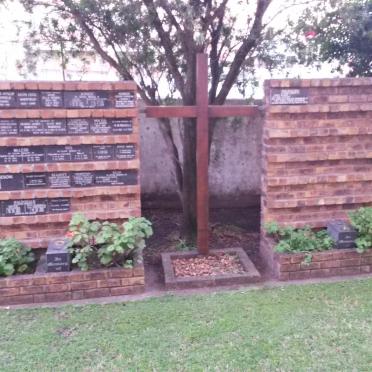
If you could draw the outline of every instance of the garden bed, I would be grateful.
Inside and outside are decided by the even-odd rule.
[[[162,253],[162,260],[164,272],[166,289],[182,289],[191,288],[210,287],[224,285],[231,285],[251,283],[260,281],[261,277],[254,265],[244,251],[240,248],[230,248],[226,249],[211,250],[209,256],[201,256],[196,252],[172,252]]]
[[[286,253],[278,253],[274,252],[275,240],[265,234],[262,234],[260,244],[260,254],[275,277],[276,278],[283,281],[340,276],[355,275],[372,273],[372,248],[361,254],[354,249],[334,249],[322,252],[316,252],[311,254],[311,262],[306,262],[307,255],[303,253],[290,254]]]
[[[111,268],[86,271],[81,271],[78,269],[69,272],[55,273],[46,273],[46,267],[45,256],[42,255],[33,274],[17,275],[0,278],[0,305],[24,304],[76,300],[141,293],[144,291],[144,269],[142,264],[138,264],[131,268]]]

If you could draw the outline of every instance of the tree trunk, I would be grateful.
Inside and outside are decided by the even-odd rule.
[[[183,186],[182,195],[183,217],[183,236],[187,244],[194,245],[196,241],[197,218],[196,213],[196,119],[184,119],[183,122]]]

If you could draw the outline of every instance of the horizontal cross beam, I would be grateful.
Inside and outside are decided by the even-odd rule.
[[[150,106],[145,108],[145,113],[148,117],[157,118],[177,117],[180,118],[197,118],[197,110],[196,106]],[[208,105],[208,117],[213,118],[232,117],[251,116],[257,114],[259,110],[258,106],[238,105],[231,106],[227,105]]]

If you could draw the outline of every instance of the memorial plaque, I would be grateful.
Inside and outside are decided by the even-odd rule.
[[[116,92],[114,96],[114,107],[117,108],[123,108],[134,107],[135,105],[135,97],[133,92],[127,91],[122,91],[120,92]]]
[[[108,160],[114,160],[115,158],[115,150],[114,145],[94,145],[92,146],[93,150],[93,160],[103,161]]]
[[[90,133],[93,134],[109,134],[111,131],[111,126],[109,120],[107,119],[101,118],[103,119],[92,119],[91,123],[90,124]]]
[[[63,135],[67,133],[66,126],[66,121],[63,119],[28,119],[24,120],[19,120],[19,134],[23,136],[44,136]]]
[[[92,159],[92,150],[90,145],[79,145],[75,146],[46,146],[46,158],[47,162],[71,162],[88,161]]]
[[[137,185],[137,171],[133,170],[127,171],[95,171],[95,184],[98,186],[107,186],[128,185]]]
[[[342,249],[352,248],[355,247],[355,240],[357,239],[358,235],[357,231],[350,224],[345,222],[341,220],[335,220],[328,223],[327,227],[327,231],[335,243],[335,248]]]
[[[112,119],[111,122],[111,130],[112,134],[131,134],[133,131],[133,123],[132,119]]]
[[[18,124],[16,120],[12,119],[3,119],[1,120],[0,121],[0,135],[1,137],[16,136],[18,135]]]
[[[20,164],[37,163],[41,163],[45,161],[45,155],[43,146],[33,146],[31,147],[0,147],[0,164]]]
[[[66,212],[70,211],[70,199],[68,198],[54,198],[48,200],[48,212],[51,213],[57,213]]]
[[[130,160],[135,158],[136,156],[136,146],[133,144],[119,144],[121,145],[116,145],[116,159],[121,160]]]
[[[16,107],[17,103],[16,98],[16,92],[14,91],[0,91],[0,108],[12,108]]]
[[[72,182],[72,186],[75,187],[89,187],[94,185],[94,173],[92,172],[74,172],[71,174]]]
[[[67,188],[71,187],[71,177],[69,173],[65,172],[57,172],[53,173],[49,173],[48,176],[48,183],[50,188]]]
[[[309,94],[307,89],[291,89],[271,89],[270,94],[270,104],[275,105],[303,105],[309,103]]]
[[[18,92],[17,93],[17,107],[20,108],[40,108],[39,92],[33,91],[20,91]]]
[[[109,108],[109,92],[103,91],[69,91],[64,93],[64,99],[65,107],[68,108]]]
[[[65,272],[70,270],[70,266],[71,260],[70,254],[68,250],[68,243],[69,243],[67,239],[56,239],[49,242],[46,254],[47,272]]]
[[[43,198],[38,199],[18,200],[9,200],[1,202],[2,208],[2,215],[6,217],[17,216],[24,216],[39,215],[46,214],[48,209],[48,204],[47,199]]]
[[[78,118],[80,119],[68,119],[67,124],[67,128],[68,134],[76,135],[85,134],[89,134],[90,120],[91,119],[84,119]]]
[[[42,188],[47,186],[47,177],[46,173],[32,173],[28,174],[24,174],[24,185],[26,189],[29,188]]]
[[[63,96],[62,92],[58,91],[43,91],[42,90],[40,99],[41,103],[41,107],[46,108],[62,108],[63,106]]]
[[[0,191],[20,190],[24,188],[23,179],[23,174],[0,174]]]

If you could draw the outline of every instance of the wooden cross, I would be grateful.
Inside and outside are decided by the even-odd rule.
[[[233,116],[248,116],[257,113],[257,106],[239,105],[230,106],[226,105],[208,105],[208,59],[207,55],[203,53],[197,54],[196,77],[196,106],[148,106],[145,111],[148,117],[157,118],[168,118],[172,117],[187,118],[196,118],[197,144],[196,142],[197,174],[197,244],[198,252],[205,255],[209,253],[209,194],[208,187],[209,141],[209,118],[219,118]]]

